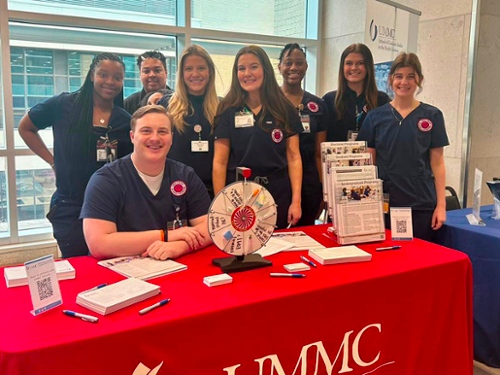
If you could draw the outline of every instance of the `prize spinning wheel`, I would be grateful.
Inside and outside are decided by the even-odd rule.
[[[208,214],[209,233],[214,243],[219,249],[234,257],[214,259],[214,264],[220,266],[224,272],[236,272],[271,265],[272,263],[256,254],[250,255],[261,248],[269,239],[273,233],[277,218],[276,205],[272,196],[267,189],[257,183],[244,180],[233,183],[227,186],[217,194],[210,207]]]

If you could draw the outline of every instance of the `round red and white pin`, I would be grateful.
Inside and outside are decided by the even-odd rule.
[[[430,131],[432,129],[433,125],[432,121],[429,119],[424,119],[426,118],[419,120],[418,125],[419,130],[426,132]]]
[[[275,143],[279,143],[283,140],[284,136],[282,130],[280,129],[274,129],[272,132],[272,139]]]
[[[170,189],[172,194],[176,196],[181,196],[185,194],[187,190],[187,186],[186,185],[183,181],[177,180],[172,183]]]
[[[319,108],[319,105],[316,103],[312,101],[311,101],[307,103],[307,106],[310,111],[314,113],[318,112]]]

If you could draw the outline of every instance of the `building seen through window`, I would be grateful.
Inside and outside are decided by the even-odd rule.
[[[105,31],[94,36],[95,32],[91,30],[80,30],[73,28],[42,28],[38,25],[31,25],[12,23],[10,27],[11,31],[11,66],[14,143],[17,149],[27,149],[17,130],[20,120],[29,109],[39,103],[63,92],[73,92],[79,89],[83,83],[93,57],[99,53],[110,50],[105,44]],[[55,190],[55,177],[53,169],[37,156],[16,156],[15,161],[16,168],[15,177],[16,190],[17,225],[20,236],[43,233],[51,233],[51,225],[45,217],[49,210],[51,197]],[[174,49],[168,50],[166,46],[175,46],[175,38],[171,38],[142,35],[134,37],[141,40],[149,40],[144,49],[128,48],[131,39],[130,35],[116,34],[113,39],[117,43],[110,49],[123,59],[126,69],[124,84],[124,97],[142,89],[139,70],[136,64],[137,56],[148,49],[161,50],[167,58],[167,69],[169,73],[167,84],[172,87],[175,85],[176,62]],[[27,30],[36,31],[46,36],[54,33],[54,39],[58,40],[57,33],[64,32],[85,40],[89,34],[95,37],[95,42],[99,42],[99,37],[103,38],[101,45],[81,45],[61,43],[46,43],[45,48],[28,47],[29,43],[26,39]],[[0,207],[1,211],[0,222],[0,238],[10,236],[8,221],[8,177],[4,163],[0,163]],[[48,128],[38,131],[48,148],[53,148],[52,128]],[[5,148],[3,136],[0,145]]]
[[[231,72],[235,54],[243,45],[258,44],[266,50],[277,73],[278,56],[282,46],[294,39],[310,39],[317,44],[317,35],[309,35],[312,23],[317,24],[317,15],[312,17],[311,9],[317,9],[317,0],[94,0],[7,0],[8,15],[15,14],[15,20],[0,18],[0,42],[9,45],[10,57],[0,55],[1,60],[11,59],[0,67],[0,78],[5,78],[1,69],[10,63],[9,82],[3,82],[3,87],[11,83],[8,97],[0,91],[0,188],[0,245],[51,238],[52,228],[45,216],[49,210],[51,197],[55,190],[55,174],[51,167],[28,149],[18,133],[19,121],[30,108],[47,99],[63,92],[74,92],[81,87],[93,57],[101,52],[111,52],[121,56],[125,65],[124,98],[141,90],[140,72],[136,64],[136,57],[145,51],[159,50],[167,57],[168,87],[175,88],[177,55],[185,45],[194,43],[202,45],[212,56],[217,69],[216,88],[219,96],[224,96],[230,86]],[[53,145],[52,128],[38,131],[51,153]],[[242,22],[241,10],[253,10],[252,22]],[[245,36],[241,39],[234,35],[239,33]],[[280,84],[282,76],[275,74]],[[190,18],[191,28],[185,27]]]

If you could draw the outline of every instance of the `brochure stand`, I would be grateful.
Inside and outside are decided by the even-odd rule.
[[[378,179],[376,166],[372,166],[371,154],[366,153],[366,142],[354,141],[352,142],[326,142],[321,144],[321,150],[323,165],[324,198],[327,203],[329,214],[332,220],[332,228],[337,237],[337,242],[343,245],[350,244],[385,240],[382,181]]]

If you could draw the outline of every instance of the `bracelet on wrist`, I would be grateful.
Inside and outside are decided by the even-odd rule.
[[[168,231],[165,229],[161,229],[160,232],[161,232],[160,235],[160,240],[163,242],[168,242]]]

